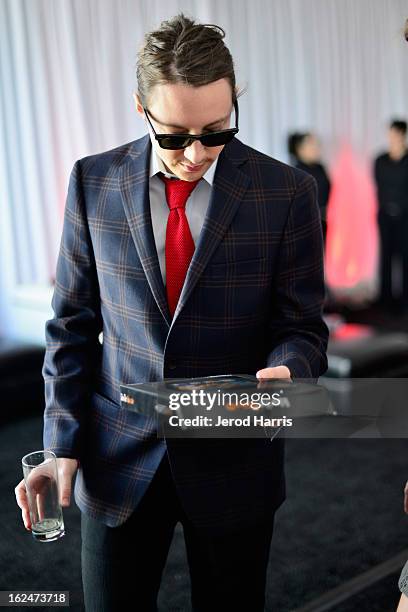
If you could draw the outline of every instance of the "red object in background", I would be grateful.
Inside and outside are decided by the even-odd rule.
[[[374,286],[377,273],[378,245],[377,223],[376,219],[377,203],[374,181],[369,164],[361,162],[353,153],[350,145],[344,145],[332,167],[331,177],[332,185],[328,206],[327,221],[328,226],[327,235],[325,260],[326,272],[326,282],[333,290],[340,289],[351,289],[357,286]]]
[[[336,341],[363,340],[374,336],[374,329],[367,325],[352,323],[344,323],[337,329],[331,334],[330,339]]]

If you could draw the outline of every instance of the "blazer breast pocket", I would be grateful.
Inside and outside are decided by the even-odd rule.
[[[222,262],[213,262],[208,265],[206,273],[207,281],[209,285],[219,285],[221,282],[225,288],[232,287],[242,288],[259,287],[266,286],[270,281],[270,262],[266,257],[241,260],[234,260]]]
[[[249,258],[245,258],[226,260],[219,261],[215,260],[210,261],[209,266],[214,267],[235,265],[257,265],[258,262],[266,261],[266,257],[251,257]]]
[[[263,314],[269,306],[272,283],[272,272],[269,258],[263,258],[219,262],[214,262],[208,265],[204,273],[200,279],[197,297],[198,303],[205,304],[205,315],[212,325],[215,320],[214,325],[222,324],[224,336],[227,329],[232,333],[236,333],[236,330],[245,327],[249,330],[263,318]]]

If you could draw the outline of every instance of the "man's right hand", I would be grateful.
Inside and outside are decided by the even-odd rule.
[[[59,482],[60,502],[63,507],[68,507],[70,504],[72,485],[72,479],[78,468],[78,462],[76,459],[66,458],[57,458],[58,478]],[[18,506],[21,508],[24,525],[27,530],[31,530],[31,523],[28,503],[25,482],[23,478],[15,489],[15,493]]]

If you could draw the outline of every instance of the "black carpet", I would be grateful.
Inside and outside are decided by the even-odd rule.
[[[287,467],[288,499],[278,512],[270,560],[266,611],[287,612],[300,608],[329,590],[384,561],[408,547],[408,518],[402,512],[402,490],[408,475],[408,440],[355,439],[351,440],[287,440]],[[71,611],[83,610],[80,574],[80,545],[79,512],[75,506],[65,511],[66,536],[59,541],[50,544],[36,543],[22,525],[19,510],[14,501],[14,487],[21,477],[20,459],[25,453],[42,447],[41,433],[42,421],[40,416],[28,416],[24,419],[4,425],[0,431],[1,465],[0,590],[37,589],[70,591]],[[177,529],[163,579],[159,602],[161,612],[190,610],[189,597],[189,580],[182,531]],[[335,608],[339,612],[394,612],[398,600],[397,573],[384,579]]]

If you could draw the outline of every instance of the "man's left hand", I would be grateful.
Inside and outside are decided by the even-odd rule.
[[[278,379],[286,379],[291,380],[291,374],[289,368],[283,365],[282,366],[270,367],[260,370],[256,373],[256,377],[260,380],[277,378]]]

